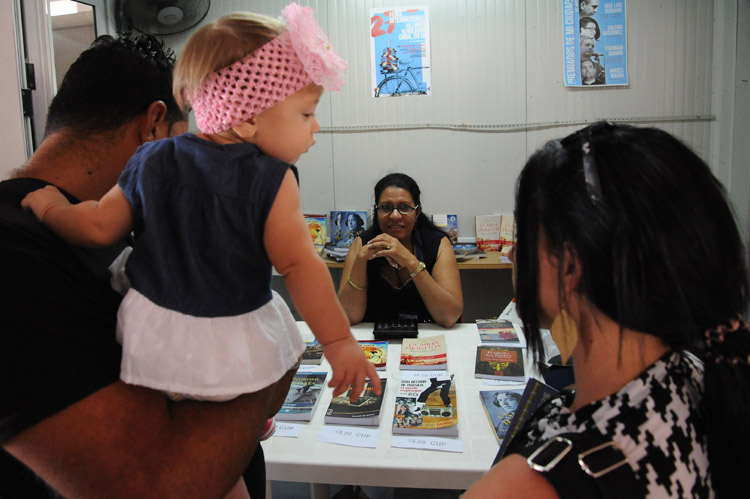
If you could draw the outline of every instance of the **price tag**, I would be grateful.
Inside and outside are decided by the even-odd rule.
[[[393,435],[391,443],[391,447],[410,448],[433,450],[462,453],[463,451],[463,445],[460,439],[423,436],[413,436]]]
[[[276,428],[274,432],[273,436],[297,438],[299,435],[303,425],[282,421],[276,421]]]
[[[301,373],[310,372],[327,372],[327,370],[322,368],[321,369],[321,365],[309,364],[301,364],[298,368],[297,372]]]
[[[359,447],[375,448],[381,432],[380,428],[368,428],[344,426],[324,425],[321,430],[318,436],[318,441],[350,446]]]

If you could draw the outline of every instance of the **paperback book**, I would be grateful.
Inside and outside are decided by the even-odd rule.
[[[400,359],[400,370],[433,370],[447,369],[447,349],[444,333],[436,336],[413,338],[403,338]]]
[[[323,251],[323,255],[338,262],[342,262],[345,261],[348,251],[348,247],[335,247],[329,244],[324,247]]]
[[[481,343],[490,343],[504,346],[525,347],[526,343],[521,327],[508,320],[500,319],[477,319],[476,324],[480,337]]]
[[[380,422],[380,417],[387,379],[380,379],[382,388],[381,395],[376,395],[369,380],[366,381],[365,388],[361,395],[353,402],[350,401],[351,391],[351,385],[347,392],[332,399],[326,411],[325,420],[325,424],[336,424],[362,426],[378,426]]]
[[[305,340],[305,344],[306,348],[302,355],[301,364],[305,364],[320,365],[322,362],[323,352],[323,348],[316,338],[311,340]]]
[[[523,349],[516,347],[508,347],[485,345],[477,346],[475,366],[475,377],[499,380],[503,381],[516,382],[525,380],[525,372],[523,354]]]
[[[326,380],[327,372],[298,372],[294,376],[285,400],[279,412],[275,415],[275,419],[280,420],[310,421],[317,405]]]
[[[510,250],[515,243],[515,220],[514,215],[506,214],[501,215],[500,232],[500,252],[501,256],[508,257]]]
[[[480,258],[484,258],[487,256],[485,252],[479,249],[476,245],[470,244],[455,244],[453,247],[454,253],[457,261],[464,261],[472,259]]]
[[[452,245],[457,244],[458,234],[458,223],[456,214],[434,214],[432,217],[432,221],[435,226],[446,232]]]
[[[327,218],[325,214],[304,214],[304,218],[306,222],[312,238],[313,245],[317,253],[320,254],[325,246],[327,241]]]
[[[516,389],[492,390],[481,390],[479,393],[487,417],[494,431],[498,444],[502,442],[506,435],[512,420],[522,398],[523,388]]]
[[[358,236],[367,229],[367,211],[343,211],[335,210],[330,212],[331,220],[331,246],[338,248],[348,248],[354,240]]]
[[[392,428],[393,434],[421,435],[430,436],[458,436],[458,417],[456,391],[454,380],[454,375],[444,371],[415,371],[401,373],[401,379],[397,390]]]
[[[536,411],[540,407],[552,398],[558,394],[557,390],[534,378],[530,378],[524,389],[516,410],[509,424],[499,450],[495,458],[493,464],[501,459],[506,451],[509,444],[514,436],[524,425]]]
[[[362,347],[365,354],[368,359],[375,367],[377,371],[382,371],[386,370],[388,346],[388,342],[385,340],[360,340],[359,342]]]
[[[477,215],[475,219],[476,237],[477,247],[484,251],[500,251],[500,242],[501,220],[502,216],[497,214],[491,215]]]

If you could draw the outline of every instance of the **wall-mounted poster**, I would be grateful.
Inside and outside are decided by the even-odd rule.
[[[565,85],[576,87],[628,85],[627,63],[626,0],[563,0],[564,77]]]
[[[395,7],[370,9],[372,76],[373,97],[394,97],[408,95],[430,95],[431,83],[429,29],[429,13],[427,7]]]

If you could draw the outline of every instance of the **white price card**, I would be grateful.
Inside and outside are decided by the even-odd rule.
[[[280,437],[286,437],[297,438],[299,435],[303,425],[282,421],[276,421],[276,428],[274,432],[273,436]]]
[[[391,447],[410,448],[462,453],[463,451],[463,445],[461,439],[424,436],[411,436],[393,435],[391,443]]]
[[[306,372],[326,372],[327,370],[328,369],[323,369],[320,365],[310,364],[301,364],[298,368],[297,372],[303,373]]]
[[[375,448],[381,432],[380,428],[367,428],[346,426],[324,425],[318,436],[318,441],[350,446],[359,447]]]

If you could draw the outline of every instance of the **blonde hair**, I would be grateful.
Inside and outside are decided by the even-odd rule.
[[[209,24],[202,27],[191,36],[178,57],[173,76],[173,92],[177,103],[183,111],[187,112],[191,104],[191,98],[195,91],[201,88],[205,79],[218,70],[234,63],[285,32],[287,28],[282,21],[263,15],[246,12],[236,12],[224,16]]]

